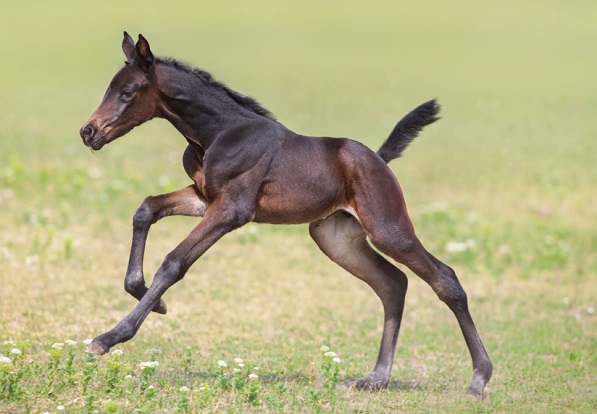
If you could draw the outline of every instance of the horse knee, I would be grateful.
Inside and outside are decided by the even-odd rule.
[[[152,210],[150,206],[151,201],[154,197],[150,196],[145,199],[136,211],[133,217],[133,227],[139,229],[143,229],[149,227],[154,221],[154,215]]]

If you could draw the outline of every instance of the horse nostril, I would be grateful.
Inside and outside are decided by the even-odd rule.
[[[87,125],[86,125],[80,130],[80,134],[83,140],[87,140],[91,138],[92,138],[95,133],[95,131],[93,127],[89,124]]]

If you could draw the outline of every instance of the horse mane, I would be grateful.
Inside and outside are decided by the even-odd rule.
[[[163,64],[193,75],[197,77],[207,84],[223,92],[231,98],[235,102],[245,108],[259,115],[275,121],[277,119],[270,111],[266,109],[254,98],[239,93],[231,89],[224,84],[218,81],[208,72],[198,68],[195,68],[172,58],[158,58],[155,63]]]

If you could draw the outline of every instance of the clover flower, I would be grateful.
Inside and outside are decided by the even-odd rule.
[[[227,368],[228,366],[228,365],[225,361],[221,360],[218,360],[217,363],[218,366],[222,368]]]
[[[123,351],[119,349],[117,349],[111,352],[111,354],[115,356],[119,356],[123,355]]]
[[[241,358],[234,358],[234,362],[238,364],[243,363],[243,359]]]
[[[322,352],[326,352],[330,350],[330,348],[329,347],[324,345],[325,346],[321,346],[320,349]]]
[[[77,345],[77,342],[73,340],[69,340],[71,339],[67,340],[66,339],[65,343],[70,346],[74,346]]]
[[[255,380],[259,378],[258,374],[252,373],[248,375],[248,379],[251,380]]]
[[[329,351],[323,354],[325,355],[323,356],[328,357],[337,357],[337,354],[335,352]]]
[[[342,361],[340,358],[336,357],[331,360],[335,363],[341,363]]]
[[[10,354],[15,355],[21,355],[22,353],[22,351],[20,349],[16,348],[12,348],[10,352]]]
[[[9,358],[3,355],[0,355],[0,364],[12,364],[12,360]]]
[[[59,350],[62,350],[64,346],[64,343],[54,343],[51,347],[51,348]]]

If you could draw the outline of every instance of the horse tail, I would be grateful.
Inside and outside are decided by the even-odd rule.
[[[437,116],[440,110],[440,106],[435,99],[422,104],[410,112],[399,121],[387,139],[376,153],[387,163],[401,156],[402,153],[406,148],[418,135],[421,130],[426,126],[440,119]]]

